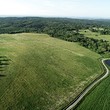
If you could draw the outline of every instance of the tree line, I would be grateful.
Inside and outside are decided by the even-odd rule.
[[[96,32],[101,34],[102,35],[110,35],[110,28],[102,28],[102,29],[91,27],[93,28],[89,28],[90,31],[92,32]]]
[[[102,20],[87,20],[77,19],[59,18],[49,18],[31,17],[16,18],[16,17],[14,18],[0,18],[0,32],[1,34],[6,33],[10,34],[21,33],[25,32],[44,33],[48,34],[53,37],[59,38],[68,41],[73,42],[77,42],[81,45],[96,52],[100,54],[105,54],[110,52],[110,46],[109,42],[102,40],[101,40],[90,38],[79,33],[79,30],[84,29],[91,29],[91,31],[95,32],[99,31],[98,29],[101,28],[105,29],[100,31],[101,34],[110,34],[110,30],[109,32],[110,26],[110,21]],[[96,29],[93,28],[96,27]]]

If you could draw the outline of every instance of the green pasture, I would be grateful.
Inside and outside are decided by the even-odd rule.
[[[0,106],[0,110],[59,110],[62,108],[75,98],[86,86],[103,72],[99,61],[100,55],[85,48],[80,46],[76,43],[67,42],[65,41],[50,37],[48,35],[44,34],[36,34],[32,33],[28,34],[24,33],[22,34],[1,34],[0,37],[0,56],[6,56],[7,59],[10,59],[9,64],[4,69],[4,71],[0,71]],[[4,75],[3,78],[1,75]]]
[[[98,40],[102,39],[105,40],[110,41],[110,35],[101,35],[100,33],[96,32],[92,32],[89,30],[80,30],[80,33],[83,34],[87,37],[88,37],[96,39],[100,39]]]

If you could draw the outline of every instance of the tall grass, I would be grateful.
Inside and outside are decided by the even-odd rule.
[[[82,47],[75,43],[72,43],[53,38],[49,37],[48,35],[42,34],[31,34],[33,33],[28,34],[24,33],[25,34],[14,34],[12,35],[8,34],[4,34],[0,35],[0,55],[5,55],[9,58],[11,59],[10,65],[6,68],[4,73],[7,77],[0,77],[0,110],[53,110],[60,109],[63,107],[76,97],[86,86],[98,76],[102,73],[98,59],[101,56],[89,50]]]

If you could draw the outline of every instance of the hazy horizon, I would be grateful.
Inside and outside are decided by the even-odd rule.
[[[48,17],[71,18],[79,18],[102,19],[110,19],[109,11],[110,9],[110,1],[108,0],[89,0],[55,0],[8,0],[8,2],[5,0],[0,0],[0,17]]]

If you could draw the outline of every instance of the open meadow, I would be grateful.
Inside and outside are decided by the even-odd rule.
[[[110,35],[101,35],[100,33],[96,32],[90,32],[92,31],[85,29],[87,30],[80,30],[80,33],[86,35],[84,36],[96,39],[100,39],[98,40],[102,39],[105,40],[110,41]]]
[[[20,34],[1,34],[0,37],[0,56],[6,56],[7,59],[10,59],[8,63],[9,65],[5,66],[3,71],[0,71],[0,110],[58,110],[64,107],[78,95],[88,84],[101,74],[102,74],[103,70],[100,64],[101,64],[98,58],[100,58],[100,55],[85,48],[75,43],[68,42],[54,38],[50,37],[46,34],[37,34],[31,33],[29,34],[24,33]],[[4,61],[6,60],[5,58]]]

